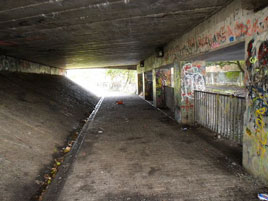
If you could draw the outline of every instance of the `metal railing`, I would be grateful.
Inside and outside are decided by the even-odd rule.
[[[244,113],[246,108],[245,103],[245,97],[215,93],[202,91],[194,91],[194,99],[195,123],[199,124],[207,128],[208,128],[224,137],[237,142],[237,143],[242,144],[243,132]]]

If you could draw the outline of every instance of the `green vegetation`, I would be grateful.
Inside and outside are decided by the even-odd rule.
[[[245,65],[245,61],[222,61],[218,62],[207,62],[207,66],[212,65],[218,65],[222,68],[227,65],[233,65],[233,64],[237,65],[241,72],[244,74],[245,70],[244,72]]]
[[[240,72],[238,71],[230,71],[225,73],[226,77],[230,80],[237,80],[240,74]]]
[[[125,80],[126,82],[126,84],[131,83],[135,83],[136,81],[136,71],[132,70],[128,70],[114,69],[110,69],[106,71],[106,76],[110,77],[113,81],[120,79],[121,80]]]

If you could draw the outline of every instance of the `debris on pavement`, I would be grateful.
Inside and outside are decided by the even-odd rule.
[[[268,201],[268,194],[260,194],[262,193],[258,194],[259,201],[260,200]]]
[[[38,180],[35,181],[36,184],[40,186],[40,188],[36,195],[33,196],[32,200],[41,201],[43,200],[43,196],[46,191],[48,187],[48,184],[49,186],[54,178],[55,178],[60,166],[61,166],[64,160],[65,155],[69,153],[71,150],[73,145],[77,139],[79,134],[79,133],[77,130],[76,133],[75,131],[67,142],[67,145],[63,147],[59,153],[58,157],[54,159],[52,167],[50,167],[48,172],[45,175],[44,173],[43,179],[42,181]]]
[[[119,105],[123,105],[124,104],[122,100],[120,100],[115,102]]]

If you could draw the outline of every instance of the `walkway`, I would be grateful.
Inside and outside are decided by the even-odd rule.
[[[178,124],[168,118],[137,96],[123,97],[124,105],[114,104],[118,98],[106,98],[103,103],[97,115],[92,128],[90,129],[58,200],[63,201],[152,201],[160,200],[197,201],[255,201],[257,193],[265,190],[260,184],[256,184],[252,178],[242,171],[239,165],[232,165],[220,151],[195,134],[191,130],[183,131]]]

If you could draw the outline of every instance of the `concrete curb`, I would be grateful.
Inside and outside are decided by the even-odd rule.
[[[104,99],[104,97],[102,97],[99,101],[95,107],[95,108],[89,117],[89,118],[85,124],[80,132],[76,141],[73,145],[71,151],[66,155],[63,163],[59,168],[58,172],[56,176],[48,187],[48,188],[44,195],[43,200],[44,201],[56,201],[58,198],[64,185],[68,175],[68,173],[72,166],[77,156],[87,134],[87,130],[91,127],[94,119]]]

